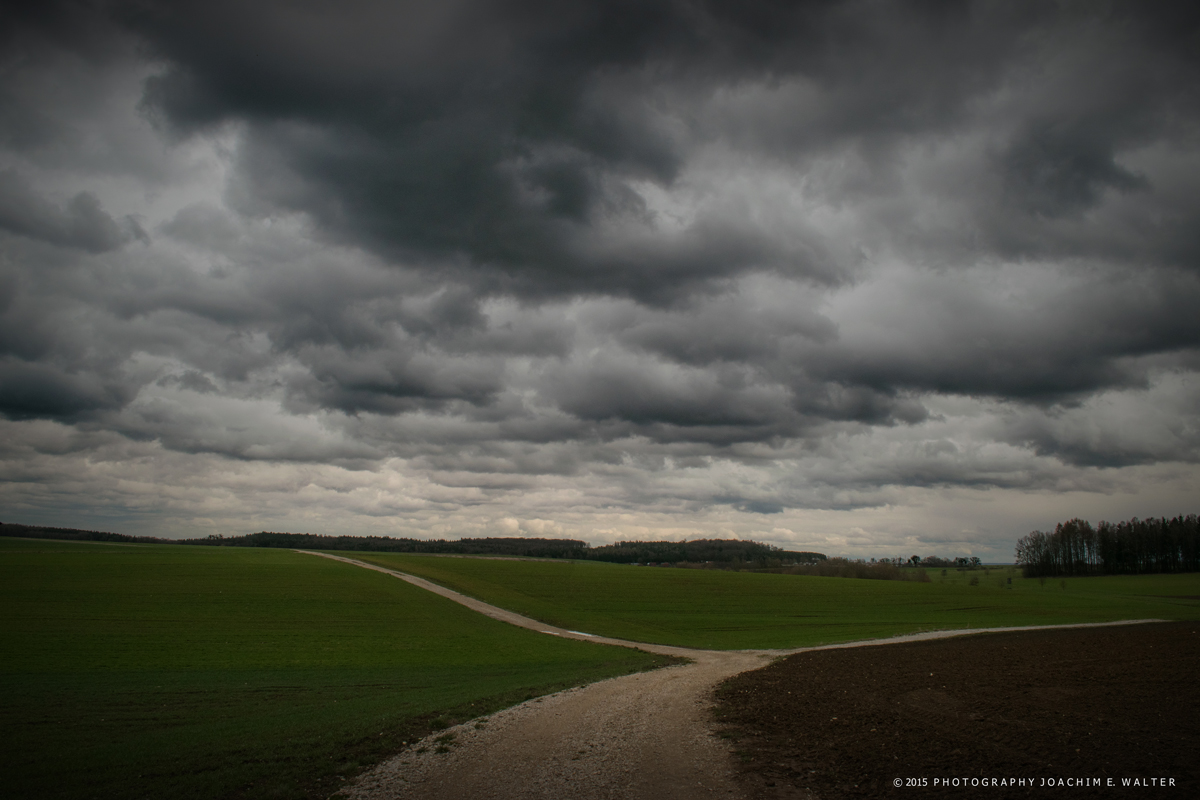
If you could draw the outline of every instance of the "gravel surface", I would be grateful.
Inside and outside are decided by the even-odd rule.
[[[716,683],[730,675],[765,664],[762,656],[733,653],[707,657],[695,663],[617,678],[530,701],[482,720],[464,724],[430,737],[364,776],[346,794],[355,800],[380,800],[384,798],[530,798],[596,800],[611,798],[730,798],[742,795],[733,777],[727,743],[712,735],[708,697]]]
[[[688,800],[692,798],[745,798],[755,784],[738,783],[741,770],[731,742],[718,736],[712,709],[715,687],[735,675],[767,666],[781,656],[804,652],[938,639],[985,631],[940,631],[873,641],[792,650],[710,651],[622,641],[558,628],[490,605],[413,576],[339,556],[310,553],[383,572],[453,600],[493,618],[547,634],[628,647],[691,659],[692,663],[612,679],[532,700],[482,719],[474,720],[432,735],[356,779],[338,794],[354,800],[518,800],[609,800]]]
[[[481,720],[473,720],[430,736],[362,776],[340,793],[354,800],[495,798],[598,800],[610,798],[661,800],[740,797],[728,744],[714,734],[710,697],[717,684],[735,674],[767,665],[778,651],[709,651],[630,642],[558,628],[476,600],[420,578],[340,556],[313,553],[389,574],[455,601],[495,619],[555,636],[629,647],[692,659],[692,663],[611,679],[526,702]]]

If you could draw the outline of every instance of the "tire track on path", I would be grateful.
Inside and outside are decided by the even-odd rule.
[[[437,594],[500,621],[548,634],[691,659],[692,663],[610,679],[529,701],[492,715],[483,722],[473,720],[434,735],[362,775],[339,793],[353,800],[563,800],[689,800],[693,798],[743,798],[743,792],[735,781],[730,746],[714,735],[709,702],[713,687],[734,675],[765,665],[776,657],[806,651],[907,642],[988,632],[1134,624],[1158,620],[1138,620],[1104,623],[936,631],[875,640],[789,649],[712,651],[628,641],[559,628],[477,600],[421,578],[346,557],[311,551],[298,551],[381,572]],[[453,734],[455,746],[439,754],[435,738]]]

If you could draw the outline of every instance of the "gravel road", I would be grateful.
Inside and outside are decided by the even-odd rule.
[[[710,692],[718,683],[738,673],[766,665],[778,652],[705,651],[612,639],[554,627],[471,598],[420,578],[340,556],[312,553],[389,574],[501,621],[553,635],[690,658],[693,663],[610,679],[526,702],[488,717],[485,721],[474,720],[435,734],[362,776],[342,793],[353,800],[459,800],[463,798],[560,800],[730,798],[742,796],[734,780],[728,745],[711,733]]]
[[[438,594],[501,621],[549,634],[689,658],[692,663],[611,679],[532,700],[482,719],[470,721],[435,734],[361,776],[339,794],[354,800],[564,800],[688,800],[694,798],[744,798],[743,789],[736,783],[731,747],[714,735],[710,708],[715,685],[737,674],[764,666],[779,656],[812,650],[940,638],[984,631],[977,630],[939,631],[865,642],[793,650],[707,651],[618,640],[557,628],[476,600],[417,577],[340,556],[301,551],[383,572]],[[1001,630],[1034,630],[1026,627]]]

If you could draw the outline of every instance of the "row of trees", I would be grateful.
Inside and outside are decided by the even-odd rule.
[[[758,542],[742,540],[694,540],[681,542],[659,541],[625,541],[588,549],[583,558],[616,563],[636,564],[659,563],[711,563],[730,564],[749,568],[811,563],[823,560],[827,557],[820,553],[801,551],[788,551]]]
[[[621,563],[668,563],[713,565],[725,568],[760,568],[813,563],[826,558],[820,553],[787,551],[758,542],[735,540],[698,540],[686,542],[622,542],[593,548],[580,540],[505,537],[446,540],[426,540],[377,536],[335,536],[274,532],[264,532],[228,537],[214,535],[203,538],[179,540],[130,536],[114,533],[0,523],[0,535],[38,538],[215,546],[445,554],[499,555],[538,558],[585,559]]]
[[[770,561],[773,565],[807,563],[825,558],[824,554],[786,551],[772,546],[751,541],[729,540],[699,540],[683,542],[623,542],[593,548],[580,540],[505,537],[450,540],[424,540],[375,536],[363,537],[262,532],[238,537],[213,536],[199,540],[185,540],[185,543],[226,546],[277,547],[300,549],[345,550],[449,554],[502,555],[526,557],[595,560],[619,563],[709,563],[735,567],[763,565]]]
[[[1016,559],[1026,577],[1082,575],[1163,573],[1200,571],[1200,520],[1194,515],[1142,520],[1136,518],[1116,524],[1102,521],[1095,527],[1085,520],[1075,519],[1057,525],[1053,532],[1033,531],[1019,540],[1016,547]]]
[[[908,559],[908,563],[912,566],[939,568],[975,569],[981,566],[982,562],[978,556],[966,557],[957,557],[953,559],[931,556],[923,557],[914,554]]]
[[[131,536],[117,533],[77,529],[25,525],[16,523],[0,523],[0,536],[73,541],[91,541],[117,543],[175,543],[175,541],[143,536]]]
[[[180,543],[217,546],[270,547],[280,548],[413,553],[499,555],[539,558],[585,558],[589,549],[587,543],[579,540],[504,537],[451,540],[426,540],[377,536],[337,536],[268,532],[263,532],[240,536],[226,537],[215,535],[202,539],[184,540]]]

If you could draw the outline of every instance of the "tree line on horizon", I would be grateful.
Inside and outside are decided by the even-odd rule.
[[[273,532],[264,531],[245,535],[228,537],[215,535],[200,539],[178,540],[185,544],[210,546],[261,547],[280,548],[464,555],[501,555],[534,558],[554,558],[581,559],[588,548],[587,543],[580,540],[508,537],[470,538],[455,540],[428,540],[379,536],[322,535],[318,534]]]
[[[589,560],[628,564],[714,564],[737,568],[766,568],[787,565],[816,563],[827,558],[823,553],[788,551],[766,544],[744,540],[697,540],[681,542],[622,542],[594,547],[581,540],[510,537],[470,538],[455,540],[428,540],[379,536],[335,536],[264,531],[240,536],[211,535],[203,538],[171,539],[96,531],[0,523],[0,535],[50,539],[123,543],[177,544],[208,546],[253,547],[462,555],[499,555],[520,557]]]
[[[706,563],[723,563],[750,568],[764,568],[795,564],[815,563],[826,559],[826,554],[804,551],[789,551],[769,545],[747,540],[702,539],[682,542],[660,541],[626,541],[590,548],[584,558],[614,563],[635,564]]]
[[[1040,577],[1194,572],[1200,571],[1200,519],[1193,514],[1171,518],[1134,519],[1117,523],[1102,521],[1094,528],[1088,521],[1076,518],[1057,525],[1053,532],[1033,531],[1017,541],[1016,560],[1025,577]]]

